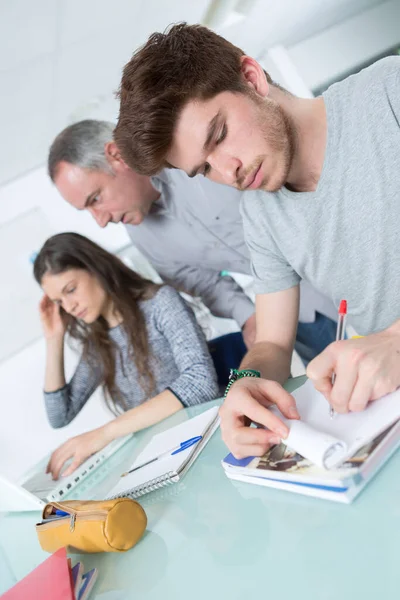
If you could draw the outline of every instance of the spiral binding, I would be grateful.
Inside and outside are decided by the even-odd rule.
[[[168,473],[153,479],[149,481],[142,485],[136,487],[126,492],[121,493],[111,497],[108,499],[114,499],[124,497],[137,498],[151,492],[163,487],[168,486],[179,481],[179,475],[175,472],[170,472]]]

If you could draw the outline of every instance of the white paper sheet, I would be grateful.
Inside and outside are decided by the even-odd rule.
[[[331,419],[329,413],[329,405],[325,397],[316,390],[310,380],[293,392],[302,421],[296,421],[283,419],[290,429],[290,433],[285,443],[296,451],[316,464],[325,468],[334,468],[343,462],[360,448],[369,442],[400,418],[400,390],[397,391],[369,404],[364,411],[355,413],[337,414]]]

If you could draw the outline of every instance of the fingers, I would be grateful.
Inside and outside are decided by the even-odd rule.
[[[337,343],[332,343],[325,350],[311,361],[310,362],[307,367],[306,372],[307,377],[313,382],[315,387],[320,391],[328,389],[328,382],[331,381],[336,365],[336,359]]]
[[[332,384],[332,379],[331,377],[327,377],[320,380],[314,381],[313,380],[313,384],[316,390],[323,394],[330,404],[331,402],[331,395],[333,387]]]
[[[352,409],[349,404],[358,378],[358,370],[357,365],[350,360],[346,354],[342,354],[339,358],[336,369],[336,373],[333,388],[330,395],[330,402],[335,411],[339,413],[345,413]]]
[[[235,396],[230,397],[235,400],[231,402],[226,401],[225,405],[229,410],[221,410],[221,414],[224,421],[225,428],[235,429],[244,425],[242,418],[244,416],[256,423],[258,423],[271,430],[280,437],[286,438],[289,432],[288,428],[279,418],[260,403],[260,399],[269,404],[274,401],[268,397],[264,397],[265,391],[260,390],[258,385],[251,390],[255,394],[256,398],[251,395],[246,389],[235,390]]]
[[[74,450],[70,447],[68,441],[67,443],[58,448],[52,455],[50,459],[49,463],[47,467],[47,472],[51,473],[54,480],[58,479],[63,466],[65,462],[69,459],[74,456]]]
[[[274,432],[259,428],[242,426],[237,429],[234,435],[234,445],[231,450],[236,459],[241,459],[250,456],[263,456],[271,446],[281,443],[281,439]]]
[[[289,429],[276,414],[267,409],[258,402],[253,399],[253,401],[247,404],[246,416],[252,421],[260,424],[272,431],[281,438],[286,438],[289,433]]]
[[[79,457],[75,457],[74,459],[67,469],[62,473],[62,477],[66,477],[71,474],[83,463],[84,459]]]
[[[273,443],[263,444],[255,444],[243,445],[237,450],[232,452],[233,456],[238,460],[240,460],[249,457],[260,457],[264,455],[270,448],[278,442]]]
[[[349,400],[349,410],[353,412],[358,412],[364,410],[372,397],[373,393],[373,381],[363,378],[359,377],[356,382],[353,389],[351,396]]]
[[[249,455],[254,456],[259,456],[265,453],[271,445],[278,443],[288,435],[289,429],[281,419],[267,408],[274,403],[287,418],[299,418],[295,403],[294,398],[276,382],[258,379],[242,380],[235,383],[220,410],[222,438],[234,456],[238,458],[242,458]],[[249,420],[261,425],[267,429],[260,429],[247,427]]]
[[[45,294],[41,299],[39,303],[39,311],[42,313],[46,312],[47,308],[48,310],[49,303],[49,299]]]
[[[351,364],[347,359],[343,346],[339,341],[331,344],[319,355],[310,362],[306,371],[307,376],[313,383],[315,388],[322,393],[337,413],[344,413],[348,411],[348,405],[357,377],[357,369],[353,369]],[[332,377],[334,377],[334,384],[332,384]]]
[[[281,438],[272,432],[261,428],[251,427],[243,427],[238,430],[236,437],[237,442],[244,445],[256,445],[269,447],[272,444],[276,444],[281,442]]]
[[[291,419],[299,419],[300,417],[296,405],[294,397],[290,394],[278,383],[274,381],[260,379],[257,380],[258,386],[259,397],[255,396],[262,404],[275,404],[286,418]]]
[[[307,369],[307,375],[313,382],[316,389],[324,394],[336,412],[341,413],[356,410],[363,410],[371,397],[372,392],[371,377],[366,369],[362,367],[363,351],[347,341],[343,341],[332,344],[321,354],[311,361]],[[331,378],[334,373],[334,383],[332,387]]]

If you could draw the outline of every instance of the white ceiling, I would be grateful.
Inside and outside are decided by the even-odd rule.
[[[135,48],[144,42],[152,31],[163,30],[169,23],[178,21],[201,22],[211,4],[209,0],[72,0],[0,0],[0,129],[2,141],[0,149],[0,183],[7,181],[45,162],[49,144],[57,132],[71,121],[88,116],[116,117],[116,103],[112,95],[118,86],[122,67],[130,57]],[[248,52],[280,42],[293,42],[318,31],[368,6],[378,3],[378,0],[238,0],[213,0],[218,4],[247,10],[249,16],[241,30],[232,33],[232,39],[241,43]]]
[[[243,15],[244,10],[240,10],[240,6],[249,6],[248,15],[245,28],[239,18],[230,28],[219,27],[226,35],[230,29],[230,39],[250,55],[257,56],[264,52],[268,48],[279,44],[290,46],[300,41],[310,37],[374,5],[382,3],[384,0],[238,0],[234,3],[239,7],[238,13]]]

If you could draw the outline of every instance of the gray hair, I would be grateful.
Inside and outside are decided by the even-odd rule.
[[[59,164],[63,161],[82,168],[92,170],[98,170],[110,173],[112,171],[105,155],[105,144],[113,140],[113,136],[114,124],[110,122],[97,120],[83,120],[69,126],[59,133],[53,142],[50,148],[48,158],[48,173],[52,181],[54,181]]]

